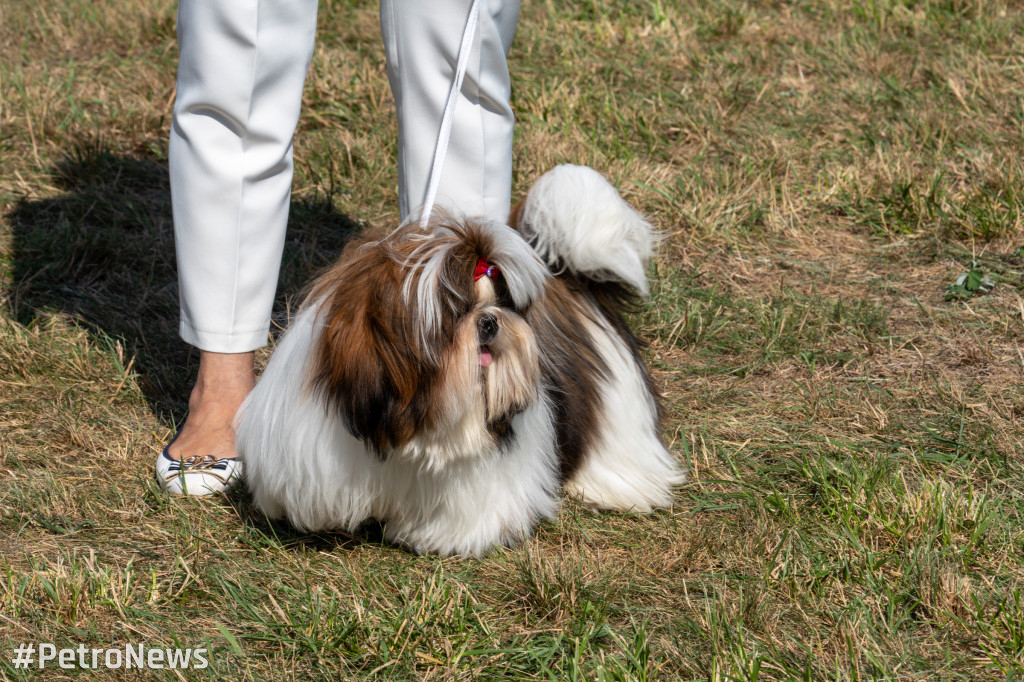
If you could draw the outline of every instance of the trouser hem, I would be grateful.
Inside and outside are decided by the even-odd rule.
[[[179,334],[183,340],[201,350],[220,353],[242,353],[252,351],[267,345],[269,333],[269,320],[267,326],[257,330],[226,333],[205,331],[201,331],[194,328],[183,318],[180,323]]]

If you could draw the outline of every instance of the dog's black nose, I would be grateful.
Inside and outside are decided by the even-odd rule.
[[[486,345],[492,342],[498,334],[498,322],[496,316],[489,313],[482,314],[478,321],[478,336],[480,345]]]

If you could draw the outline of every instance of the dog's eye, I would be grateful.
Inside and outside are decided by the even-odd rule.
[[[500,307],[510,309],[515,309],[514,303],[509,291],[508,287],[503,278],[500,278],[495,284],[496,304]],[[520,313],[524,311],[516,311]]]

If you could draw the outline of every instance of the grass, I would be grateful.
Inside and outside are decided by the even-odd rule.
[[[1017,3],[983,0],[876,0],[853,2],[525,2],[511,60],[517,117],[515,196],[556,162],[587,163],[606,173],[666,234],[652,269],[653,298],[634,320],[669,409],[664,438],[692,473],[672,509],[647,517],[589,513],[571,503],[526,546],[475,561],[416,556],[383,544],[379,527],[344,535],[304,535],[259,518],[245,495],[213,501],[169,499],[152,482],[152,459],[182,416],[196,358],[176,336],[177,310],[166,159],[176,53],[173,2],[10,0],[0,18],[0,539],[0,677],[29,679],[10,662],[20,641],[105,647],[129,643],[210,648],[209,669],[147,672],[155,678],[682,680],[1004,680],[1024,678],[1024,350],[1024,170],[1024,11]],[[283,326],[303,284],[364,225],[392,225],[397,218],[394,120],[373,4],[325,0],[298,133],[292,212],[275,320]],[[991,292],[944,296],[959,274],[975,270],[995,283]],[[50,676],[100,676],[48,668]],[[137,671],[102,672],[134,680]]]

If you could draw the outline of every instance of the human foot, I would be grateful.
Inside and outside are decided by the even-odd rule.
[[[201,351],[199,372],[189,400],[189,413],[178,435],[168,449],[168,454],[176,460],[185,457],[211,455],[216,458],[235,457],[233,420],[242,402],[254,385],[253,353],[226,354]]]
[[[199,375],[190,397],[188,415],[180,430],[162,452],[157,461],[157,477],[163,487],[173,494],[205,495],[228,489],[240,475],[241,464],[235,453],[233,421],[239,407],[254,384],[253,353],[224,354],[201,351]]]

